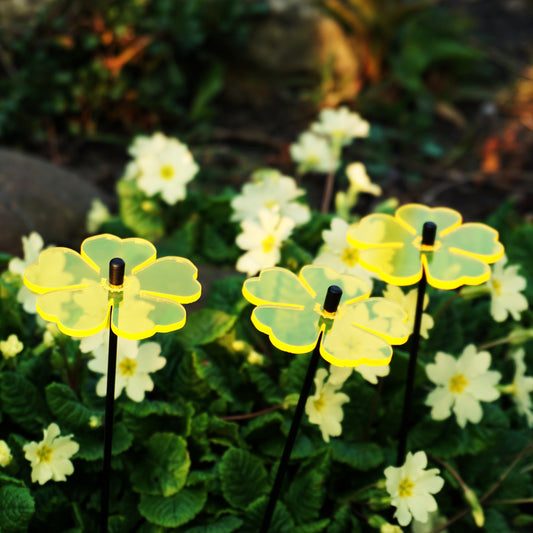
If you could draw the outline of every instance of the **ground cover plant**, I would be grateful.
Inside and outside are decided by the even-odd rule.
[[[306,265],[333,268],[337,273],[357,276],[370,288],[372,297],[384,297],[405,310],[405,327],[412,329],[417,288],[387,284],[363,265],[365,255],[346,239],[362,228],[357,206],[362,197],[379,196],[371,211],[376,215],[395,214],[399,204],[394,198],[383,198],[381,188],[370,179],[363,161],[348,159],[372,127],[358,114],[343,107],[323,111],[289,147],[298,181],[274,168],[257,169],[240,191],[228,188],[217,194],[207,194],[197,185],[204,171],[182,141],[160,133],[135,137],[129,147],[130,159],[117,185],[118,213],[112,214],[96,202],[87,220],[92,234],[111,233],[120,238],[139,237],[153,240],[159,257],[171,255],[187,258],[197,265],[211,264],[233,271],[204,288],[203,305],[188,312],[184,328],[142,341],[119,339],[110,503],[109,531],[258,532],[308,362],[308,354],[291,355],[275,347],[251,322],[252,307],[242,294],[243,282],[276,265],[296,274]],[[279,532],[454,531],[527,531],[531,526],[533,392],[531,288],[527,283],[533,272],[533,227],[517,215],[512,203],[506,203],[485,222],[497,230],[506,255],[490,266],[491,278],[481,284],[444,290],[428,286],[421,324],[421,337],[405,462],[396,465],[396,452],[408,361],[407,346],[395,346],[389,365],[345,368],[320,362],[270,529]],[[23,274],[48,244],[35,233],[24,238],[24,258],[2,254],[0,345],[0,524],[4,531],[95,531],[99,513],[107,343],[105,332],[77,339],[64,334],[36,314],[36,296],[23,284]],[[324,176],[324,196],[320,212],[306,203],[306,173]],[[350,185],[340,190],[330,185],[337,175]]]

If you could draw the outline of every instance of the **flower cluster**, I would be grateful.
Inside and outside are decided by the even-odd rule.
[[[306,223],[310,218],[310,212],[309,207],[295,200],[304,194],[304,190],[297,187],[295,180],[272,169],[264,169],[253,173],[251,181],[243,186],[241,194],[235,197],[231,203],[233,210],[232,220],[239,221],[242,231],[236,238],[236,244],[247,252],[237,260],[236,269],[250,276],[255,274],[261,269],[275,266],[280,260],[280,249],[283,243],[290,235],[295,226]]]
[[[346,107],[341,107],[337,109],[326,109],[322,110],[317,121],[311,125],[310,130],[303,133],[299,136],[298,141],[290,146],[290,153],[292,158],[298,165],[299,173],[314,172],[330,173],[337,170],[340,162],[340,154],[342,147],[347,145],[355,138],[368,136],[370,127],[368,122],[361,118],[359,114],[352,112]]]
[[[124,179],[135,181],[139,189],[150,197],[160,194],[161,198],[168,204],[172,205],[186,197],[186,184],[194,178],[199,169],[186,145],[174,138],[170,138],[161,133],[156,133],[150,137],[146,136],[137,136],[129,149],[129,153],[134,159],[126,167]]]

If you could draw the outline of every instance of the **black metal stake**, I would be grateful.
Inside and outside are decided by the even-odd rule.
[[[424,299],[427,285],[427,277],[423,269],[422,277],[419,282],[417,296],[413,330],[411,341],[407,376],[406,381],[400,431],[398,439],[397,466],[401,466],[404,462],[407,449],[407,441],[414,388],[417,361],[420,337],[420,333]],[[426,222],[423,227],[422,238],[422,246],[433,246],[436,234],[436,224],[432,222]]]
[[[313,351],[304,380],[290,429],[280,461],[276,475],[270,494],[268,503],[266,508],[260,533],[267,533],[274,513],[275,508],[280,492],[283,479],[287,469],[289,460],[296,438],[310,390],[316,371],[319,362],[322,333],[321,333]],[[333,313],[336,311],[342,296],[342,289],[336,285],[332,285],[328,289],[323,308],[326,312]]]
[[[110,316],[109,333],[108,360],[105,416],[104,429],[104,451],[101,496],[100,529],[100,533],[108,533],[109,494],[111,469],[111,460],[114,414],[114,401],[116,372],[117,350],[117,335],[113,332],[111,327],[112,313],[113,309],[111,308]],[[115,258],[110,261],[109,268],[109,286],[118,288],[123,285],[125,265],[124,261],[120,258]]]

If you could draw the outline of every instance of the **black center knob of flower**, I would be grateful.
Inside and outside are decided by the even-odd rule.
[[[324,310],[330,313],[335,313],[338,307],[340,300],[342,296],[342,290],[339,286],[335,285],[331,285],[328,289],[325,299],[323,307]]]
[[[119,286],[123,285],[125,268],[125,263],[123,259],[117,257],[112,259],[109,264],[109,284],[113,286]]]
[[[434,222],[428,221],[424,223],[422,233],[422,245],[432,246],[435,242],[437,226]]]

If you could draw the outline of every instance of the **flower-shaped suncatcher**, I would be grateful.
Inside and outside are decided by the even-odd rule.
[[[420,281],[424,271],[430,285],[443,289],[454,289],[464,284],[475,285],[486,282],[490,277],[490,268],[488,264],[495,262],[503,256],[504,248],[498,240],[498,232],[488,226],[480,223],[462,223],[461,214],[453,209],[442,207],[432,208],[417,204],[409,204],[399,207],[394,216],[382,213],[372,214],[363,218],[360,223],[348,231],[347,237],[350,244],[359,249],[359,261],[367,269],[378,274],[386,282],[397,285],[410,285]],[[433,223],[436,227],[436,234],[434,243],[430,245],[422,244],[422,231],[425,223]]]
[[[71,249],[59,247],[45,250],[40,254],[38,263],[29,266],[24,273],[24,282],[31,290],[40,294],[37,303],[37,311],[45,319],[56,323],[61,331],[68,335],[82,337],[94,334],[111,324],[112,331],[119,336],[133,340],[146,338],[158,332],[167,332],[181,328],[185,324],[186,312],[181,304],[194,302],[200,297],[201,287],[197,279],[197,269],[189,260],[178,257],[167,257],[156,259],[156,249],[150,242],[139,238],[121,239],[108,233],[87,238],[81,245],[81,255]],[[121,258],[125,263],[124,284],[117,286],[111,283],[108,276],[110,261],[115,258]],[[112,307],[111,323],[109,315]]]
[[[339,275],[330,267],[309,265],[302,268],[298,276],[288,270],[277,267],[264,269],[258,277],[246,280],[243,286],[243,294],[248,301],[257,306],[252,312],[252,321],[257,329],[269,335],[274,346],[291,353],[306,353],[313,350],[322,331],[320,353],[325,360],[337,366],[357,366],[361,364],[376,366],[389,364],[392,354],[391,344],[402,344],[408,339],[408,333],[405,323],[405,313],[398,305],[383,298],[368,298],[370,291],[367,285],[360,279],[349,275]],[[340,304],[334,314],[324,310],[323,305],[328,289],[333,284],[343,289]]]

